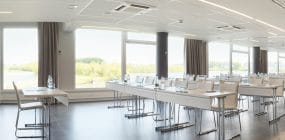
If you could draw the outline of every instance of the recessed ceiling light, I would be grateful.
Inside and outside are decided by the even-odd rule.
[[[69,9],[74,9],[78,8],[78,5],[73,4],[71,4],[69,5],[68,6]]]
[[[0,11],[0,14],[12,14],[14,12],[10,11]]]
[[[257,19],[254,18],[241,12],[231,9],[215,3],[207,1],[208,0],[198,0],[201,2],[205,3],[209,5],[214,6],[219,8],[230,12],[244,17],[259,23],[270,27],[280,31],[283,32],[285,32],[285,30],[276,26],[273,25],[261,20]]]

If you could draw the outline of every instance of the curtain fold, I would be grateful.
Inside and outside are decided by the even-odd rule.
[[[262,73],[267,73],[268,71],[268,61],[267,54],[267,50],[260,50],[260,66],[259,71]]]
[[[186,72],[187,74],[196,75],[208,75],[208,55],[207,42],[200,40],[189,39],[185,39],[185,45],[184,49],[186,60]]]
[[[42,86],[46,87],[47,83],[48,75],[51,75],[56,88],[58,85],[58,83],[57,58],[58,38],[59,36],[59,23],[55,22],[41,22],[39,23],[38,24],[38,30],[39,50],[39,57],[38,74],[38,86]]]

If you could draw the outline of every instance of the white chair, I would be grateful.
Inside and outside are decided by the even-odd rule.
[[[142,85],[143,81],[144,81],[144,77],[140,76],[136,76],[135,82],[140,85]]]
[[[185,79],[180,78],[176,78],[174,82],[174,87],[178,88],[187,89],[188,87],[188,81]]]
[[[197,81],[202,80],[206,80],[207,79],[207,75],[197,75],[195,79]]]
[[[248,83],[249,82],[251,84],[258,85],[262,85],[263,83],[263,78],[259,77],[254,76],[256,77],[252,76],[250,76],[249,79]]]
[[[196,89],[193,89],[194,92],[197,91],[197,93],[204,93],[208,91],[214,91],[214,81],[210,80],[201,80],[197,81]],[[217,126],[216,121],[215,114],[213,111],[214,123],[215,128],[211,130],[204,132],[202,132],[202,126],[203,110],[198,111],[200,112],[195,112],[195,122],[197,122],[197,118],[198,120],[196,113],[199,113],[198,117],[199,116],[200,116],[199,119],[200,119],[199,123],[199,127],[200,129],[198,134],[201,135],[209,133],[215,131]],[[195,108],[188,107],[188,112],[189,120],[190,122],[190,114],[189,112]],[[214,101],[213,99],[212,103]]]
[[[233,95],[228,95],[224,100],[224,105],[226,113],[229,116],[238,115],[239,123],[239,127],[241,132],[241,124],[240,115],[240,111],[238,107],[238,92],[239,82],[232,82],[220,81],[220,91],[223,92],[232,92],[236,93]],[[218,105],[216,104],[212,105],[213,109],[218,109]]]
[[[35,102],[25,103],[21,103],[20,94],[18,89],[15,83],[13,81],[13,86],[16,94],[18,109],[16,121],[16,125],[14,126],[16,126],[15,135],[17,138],[42,138],[44,137],[44,133],[42,136],[19,136],[17,133],[18,130],[25,130],[40,129],[44,129],[44,118],[42,118],[42,123],[41,127],[35,127],[37,126],[31,127],[27,127],[27,126],[24,128],[20,128],[18,127],[19,117],[21,111],[30,110],[42,109],[40,110],[44,111],[45,107],[45,105],[41,102]],[[42,114],[43,116],[41,117],[44,117],[44,113]]]
[[[285,98],[284,97],[284,80],[285,79],[269,77],[268,82],[269,85],[279,85],[281,86],[277,88],[276,91],[276,96],[279,97]],[[266,105],[273,104],[273,101],[266,101],[262,104]],[[285,99],[284,98],[284,103],[285,103]]]
[[[147,76],[146,78],[145,76],[144,85],[153,85],[155,80],[155,78],[153,77]]]

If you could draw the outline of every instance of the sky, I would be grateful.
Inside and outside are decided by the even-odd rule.
[[[119,31],[112,31],[89,29],[77,29],[76,32],[76,38],[75,42],[76,46],[76,58],[97,57],[101,58],[110,63],[121,63],[121,43],[122,45],[121,32]],[[38,58],[38,34],[36,28],[4,28],[4,49],[3,47],[4,55],[4,64],[21,64],[37,62]],[[156,53],[156,49],[155,45],[150,45],[132,44],[128,43],[126,47],[127,47],[127,63],[132,64],[155,64]],[[180,37],[174,37],[170,36],[168,44],[168,51],[169,59],[168,57],[169,64],[183,64],[183,57],[184,39]],[[155,34],[137,33],[129,33],[128,36],[129,39],[144,40],[155,41],[156,39]]]
[[[117,31],[110,31],[90,29],[77,29],[76,32],[76,58],[97,57],[101,58],[110,63],[112,62],[119,63],[121,62],[121,32]],[[155,64],[156,53],[156,49],[155,45],[146,45],[127,43],[126,48],[127,64]],[[170,37],[169,46],[169,64],[183,64],[183,55],[184,39],[177,37]],[[155,34],[134,33],[130,33],[128,38],[131,39],[142,40],[155,41],[156,39]]]
[[[26,28],[22,29],[16,28],[4,28],[3,42],[4,48],[3,46],[3,51],[4,59],[3,57],[4,64],[23,64],[28,63],[37,62],[38,58],[38,36],[37,29],[35,28]]]

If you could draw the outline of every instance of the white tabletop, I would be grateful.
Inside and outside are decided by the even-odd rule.
[[[59,89],[51,89],[44,87],[36,87],[32,88],[28,88],[22,89],[23,95],[26,97],[30,97],[45,98],[59,96],[68,96],[68,93],[65,92]]]

